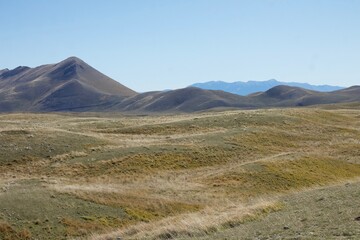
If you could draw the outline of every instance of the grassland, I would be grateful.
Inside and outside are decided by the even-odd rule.
[[[358,202],[360,182],[360,111],[357,104],[342,106],[328,106],[324,108],[270,109],[260,110],[209,112],[192,114],[137,116],[106,113],[68,114],[0,114],[0,239],[115,239],[119,236],[123,239],[187,239],[191,238],[212,239],[332,238],[339,239],[360,238],[358,222],[353,219],[360,216]]]

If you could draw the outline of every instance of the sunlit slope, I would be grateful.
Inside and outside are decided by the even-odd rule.
[[[320,191],[334,185],[356,182],[360,175],[360,133],[359,110],[347,104],[347,109],[328,106],[331,110],[315,108],[296,108],[259,110],[212,112],[192,114],[145,116],[125,116],[111,113],[71,114],[9,114],[0,116],[0,203],[2,211],[0,215],[0,236],[5,239],[32,238],[44,239],[83,238],[103,239],[119,237],[127,239],[199,238],[204,237],[217,239],[222,233],[231,238],[241,226],[254,227],[274,215],[284,217],[296,208],[293,204],[311,188],[315,196],[320,196]],[[327,207],[332,201],[329,196],[327,204],[308,204],[309,207],[323,207],[322,212],[330,211]],[[323,224],[324,219],[310,216],[312,224]],[[345,232],[359,236],[352,224]],[[345,218],[333,219],[336,224],[342,225]],[[297,230],[306,232],[310,226],[305,224]],[[344,205],[342,211],[350,211],[351,205]],[[269,229],[264,228],[263,235],[272,234]]]

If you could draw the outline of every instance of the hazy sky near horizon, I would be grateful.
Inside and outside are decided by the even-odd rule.
[[[196,82],[219,80],[230,82],[239,81],[276,79],[280,81],[291,81],[347,86],[360,85],[360,1],[356,0],[182,0],[62,0],[55,1],[42,0],[0,0],[0,69],[7,68],[11,69],[21,65],[33,67],[48,63],[56,63],[70,56],[77,56],[100,71],[136,91],[145,91],[181,88]]]

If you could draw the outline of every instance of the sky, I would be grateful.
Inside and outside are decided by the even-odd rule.
[[[139,92],[181,88],[199,82],[222,80],[226,82],[275,79],[286,82],[295,81],[319,85],[324,84],[345,86],[360,85],[360,1],[354,0],[113,0],[0,0],[0,69],[7,68],[11,69],[20,65],[34,67],[44,64],[55,63],[72,56],[77,56],[98,70],[121,83]]]

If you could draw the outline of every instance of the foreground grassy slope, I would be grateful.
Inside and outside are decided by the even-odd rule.
[[[358,210],[360,206],[358,199],[360,195],[360,182],[357,181],[352,183],[346,183],[333,186],[314,189],[285,196],[279,199],[284,203],[282,210],[271,214],[263,218],[250,221],[232,228],[197,238],[202,240],[217,239],[315,239],[359,239],[360,232],[359,227],[360,214]],[[189,239],[187,236],[180,239]]]
[[[354,104],[345,107],[328,106],[324,108],[284,109],[215,112],[177,115],[127,116],[111,114],[18,114],[0,115],[0,239],[64,239],[79,238],[103,239],[121,237],[126,239],[161,238],[236,238],[246,227],[249,239],[255,236],[257,224],[269,224],[270,219],[277,216],[287,222],[299,208],[297,199],[307,194],[309,188],[314,196],[330,186],[347,181],[354,181],[360,177],[360,112]],[[359,237],[358,233],[350,223],[347,232]],[[269,228],[264,227],[261,236],[273,236]],[[308,204],[308,206],[328,211],[325,205]],[[295,231],[309,231],[309,226],[304,224]],[[293,231],[283,231],[279,236],[293,236]],[[321,226],[323,218],[310,217]],[[349,204],[342,207],[348,212],[354,207]],[[334,219],[334,224],[338,221],[345,219]]]

